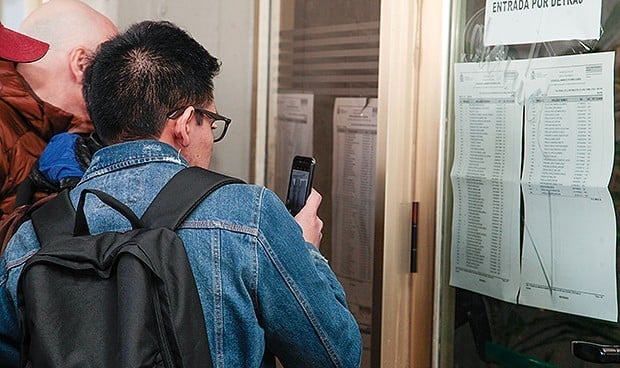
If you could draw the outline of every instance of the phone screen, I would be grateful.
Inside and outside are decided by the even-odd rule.
[[[307,198],[310,193],[312,185],[313,173],[315,162],[313,158],[308,157],[296,156],[293,162],[290,175],[289,184],[286,202],[286,207],[293,216],[297,214],[305,204]]]

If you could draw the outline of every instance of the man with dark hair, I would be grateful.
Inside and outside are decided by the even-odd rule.
[[[215,367],[274,367],[275,355],[285,367],[358,367],[361,359],[361,338],[358,325],[347,307],[343,289],[318,249],[323,224],[316,214],[321,198],[317,191],[312,192],[305,207],[293,219],[278,197],[266,188],[241,183],[221,187],[198,205],[177,231],[184,243],[196,281]],[[220,63],[186,33],[170,23],[146,21],[132,26],[124,33],[103,44],[84,75],[84,94],[88,110],[97,131],[106,146],[95,153],[92,162],[81,181],[70,193],[74,207],[83,189],[98,189],[114,196],[141,216],[161,188],[176,173],[186,166],[209,167],[213,145],[224,137],[230,120],[216,112],[213,90],[213,78],[219,71]],[[18,315],[16,294],[17,280],[25,262],[40,246],[30,222],[26,222],[11,240],[0,264],[0,360],[13,355],[19,339]],[[85,210],[91,234],[126,230],[131,227],[123,217],[94,198],[87,197]]]

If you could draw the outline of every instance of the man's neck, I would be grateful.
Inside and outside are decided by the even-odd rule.
[[[73,99],[70,94],[71,88],[66,87],[70,82],[66,82],[66,74],[49,67],[41,65],[37,63],[21,63],[16,65],[16,69],[28,84],[36,96],[47,103],[77,116],[86,116],[85,113],[80,111],[79,104],[72,101]]]

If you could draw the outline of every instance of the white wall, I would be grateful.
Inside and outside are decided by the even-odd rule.
[[[188,32],[212,54],[223,62],[221,72],[215,80],[215,95],[218,112],[225,116],[230,117],[233,121],[224,140],[216,143],[211,169],[246,180],[250,178],[252,111],[252,73],[254,49],[254,17],[255,0],[82,0],[114,21],[122,31],[132,23],[148,19],[163,19],[171,21]],[[0,11],[4,25],[14,24],[15,29],[28,13],[28,4],[39,0],[0,0]]]
[[[102,12],[114,19],[117,25],[122,29],[135,22],[147,19],[163,19],[171,21],[187,31],[212,54],[223,62],[220,75],[215,79],[215,95],[218,112],[233,120],[226,137],[223,141],[216,143],[211,169],[247,180],[250,176],[250,149],[252,101],[252,73],[254,46],[254,0],[126,0],[89,0],[93,7],[103,6]],[[115,7],[108,6],[115,3]]]
[[[20,23],[25,17],[28,14],[37,7],[40,2],[39,0],[0,0],[0,12],[2,24],[7,28],[16,29],[18,28]]]

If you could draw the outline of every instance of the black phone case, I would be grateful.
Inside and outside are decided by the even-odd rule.
[[[316,162],[314,158],[305,156],[295,156],[292,163],[289,178],[289,182],[285,204],[290,213],[294,216],[301,210],[305,204],[306,200],[310,193],[312,188],[312,184]],[[307,173],[307,176],[299,175],[299,171]]]

